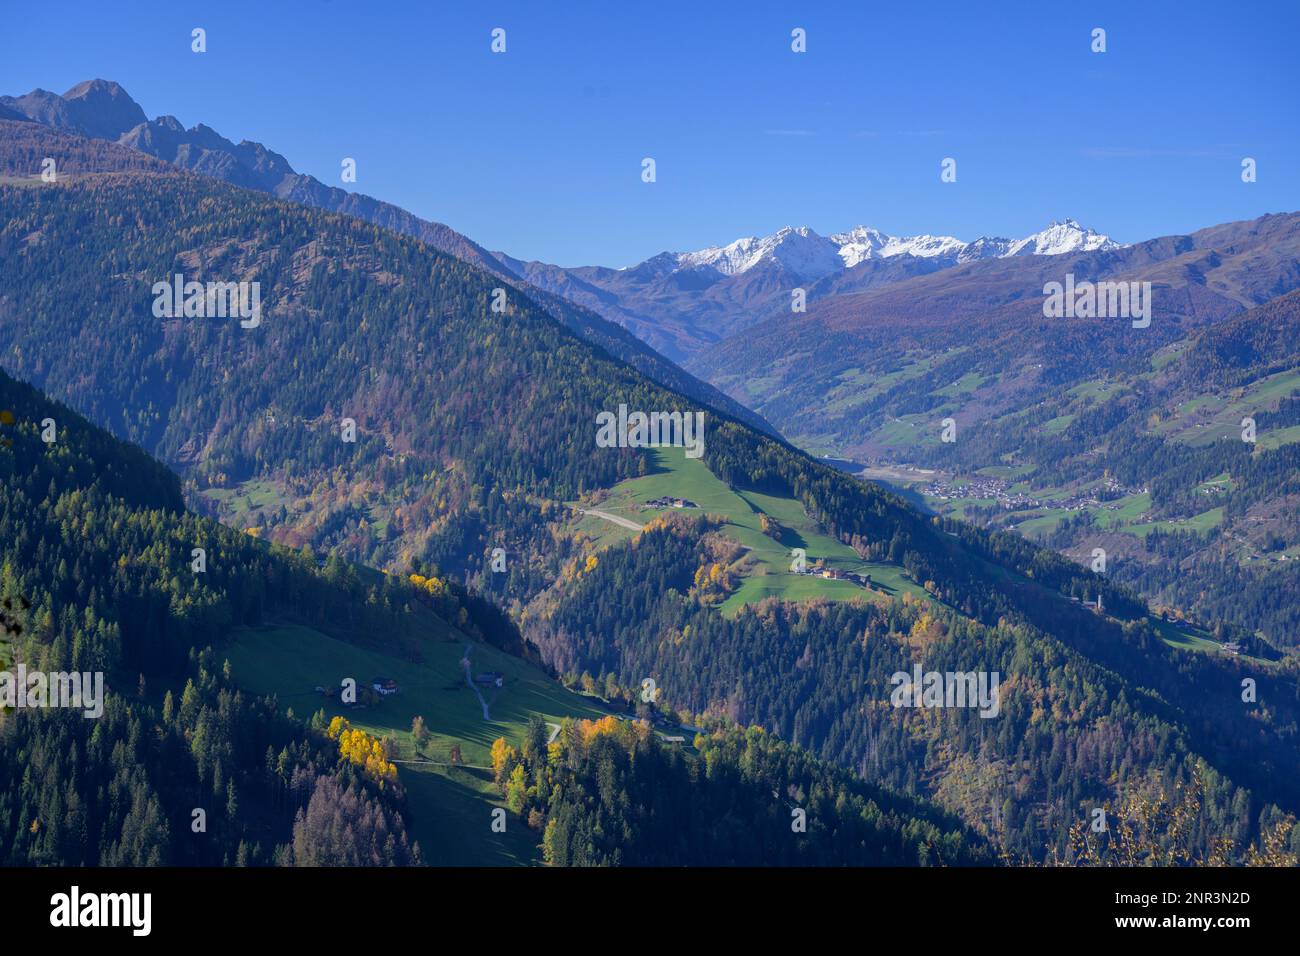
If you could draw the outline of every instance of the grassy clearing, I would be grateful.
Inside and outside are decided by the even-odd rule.
[[[241,483],[232,488],[208,488],[201,492],[204,496],[217,502],[223,519],[232,526],[245,527],[254,524],[257,513],[264,511],[277,511],[282,506],[288,506],[288,499],[284,496],[280,487],[272,482],[255,480]]]
[[[489,772],[475,769],[455,769],[427,766],[400,765],[399,777],[408,791],[412,834],[421,847],[427,864],[446,866],[516,866],[541,864],[540,833],[529,830],[522,821],[508,814],[506,833],[492,833],[489,825],[493,808],[505,807]]]
[[[1190,347],[1188,342],[1179,342],[1172,345],[1166,346],[1154,353],[1151,360],[1151,368],[1153,372],[1158,372],[1177,359]]]
[[[951,398],[955,398],[973,393],[992,381],[992,377],[984,376],[976,372],[972,371],[966,373],[956,380],[941,388],[933,390],[931,394]]]
[[[1076,416],[1073,414],[1065,414],[1049,420],[1042,425],[1042,430],[1049,435],[1055,435],[1066,429],[1074,420]]]
[[[412,760],[421,755],[439,763],[448,763],[452,745],[459,745],[466,768],[399,763],[399,779],[409,790],[412,829],[429,863],[447,865],[536,863],[538,836],[511,817],[505,834],[493,834],[489,826],[491,809],[503,804],[487,772],[471,768],[490,766],[490,743],[500,736],[519,747],[529,718],[535,713],[556,724],[566,716],[594,718],[606,713],[590,699],[568,691],[528,663],[480,643],[473,643],[470,657],[475,675],[491,669],[504,676],[503,688],[483,688],[491,719],[484,721],[479,699],[465,682],[461,661],[467,640],[446,625],[441,632],[430,631],[419,643],[420,662],[405,660],[379,650],[353,645],[300,625],[282,624],[235,631],[225,651],[237,683],[254,694],[274,695],[300,718],[323,709],[328,717],[340,715],[372,735],[396,739],[399,760]],[[314,691],[316,685],[337,688],[346,676],[365,686],[377,675],[396,679],[400,692],[372,707],[347,707]],[[412,719],[421,715],[433,736],[418,752],[411,731]]]
[[[1161,638],[1167,645],[1184,650],[1206,653],[1226,653],[1219,642],[1215,641],[1207,629],[1197,626],[1181,628],[1172,623],[1150,615],[1148,619],[1159,633]],[[1251,655],[1242,654],[1241,659],[1265,666],[1269,666],[1271,662]]]
[[[1300,390],[1300,370],[1292,369],[1259,379],[1248,386],[1240,397],[1235,400],[1233,404],[1237,410],[1244,410],[1264,404],[1272,404],[1284,397],[1288,397]]]
[[[872,433],[871,440],[883,446],[898,449],[906,449],[939,442],[941,437],[941,423],[943,418],[949,415],[948,406],[943,406],[923,415],[909,415],[888,421]]]
[[[1224,516],[1224,508],[1220,506],[1206,511],[1187,519],[1175,519],[1125,526],[1122,530],[1144,538],[1154,530],[1169,531],[1192,531],[1204,533],[1222,525]]]
[[[1155,626],[1165,644],[1179,649],[1203,652],[1215,652],[1220,649],[1220,645],[1209,637],[1208,632],[1198,628],[1186,630],[1179,629],[1171,623],[1152,618],[1152,622]]]
[[[837,383],[828,390],[821,406],[828,412],[844,412],[875,398],[897,385],[925,374],[934,368],[939,361],[948,359],[952,354],[926,356],[910,361],[897,368],[883,373],[855,367],[839,373]]]
[[[1261,410],[1275,408],[1279,400],[1300,391],[1300,370],[1292,369],[1262,378],[1228,394],[1202,395],[1181,404],[1174,415],[1159,423],[1154,431],[1168,438],[1197,446],[1203,446],[1219,440],[1240,440],[1241,419],[1258,414]],[[1284,428],[1258,435],[1261,447],[1270,448],[1300,440],[1300,428]]]
[[[977,470],[976,474],[1008,480],[1021,477],[1031,473],[1035,470],[1035,466],[1026,464],[1017,466],[1009,465],[998,465],[988,466]]]
[[[301,717],[323,708],[328,716],[345,715],[354,725],[380,736],[393,736],[398,740],[401,760],[415,757],[415,744],[410,732],[413,717],[422,716],[435,737],[422,750],[431,759],[446,760],[452,744],[460,744],[465,763],[487,765],[491,743],[499,736],[517,744],[534,712],[554,722],[566,716],[601,716],[604,712],[588,699],[568,691],[530,663],[469,639],[421,641],[419,648],[423,660],[417,663],[381,651],[348,643],[303,626],[285,624],[237,631],[227,652],[237,681],[256,694],[275,694]],[[348,707],[315,693],[314,686],[337,688],[344,678],[353,677],[361,687],[378,675],[396,679],[401,692],[369,708]],[[503,688],[485,688],[491,719],[484,721],[480,701],[465,681],[461,662],[467,642],[471,644],[470,660],[475,674],[492,670],[504,676]]]
[[[1099,527],[1107,529],[1116,529],[1122,526],[1134,524],[1151,510],[1152,503],[1150,493],[1142,493],[1118,499],[1096,512],[1096,522]]]
[[[1030,512],[1033,516],[1020,521],[1015,525],[1015,529],[1024,536],[1032,538],[1050,533],[1061,521],[1075,513],[1069,509],[1050,509]]]
[[[1221,491],[1231,491],[1236,486],[1228,472],[1224,472],[1203,482],[1197,486],[1197,490],[1206,491],[1213,489]]]
[[[925,502],[931,510],[968,521],[967,509],[974,507],[987,507],[990,503],[990,499],[969,497],[944,499],[939,497],[925,496]]]
[[[1118,383],[1097,379],[1093,379],[1082,383],[1069,389],[1067,393],[1071,398],[1081,400],[1092,399],[1098,401],[1102,401],[1115,396],[1122,390]]]
[[[1083,509],[1091,515],[1096,527],[1103,530],[1131,534],[1143,539],[1154,530],[1206,533],[1222,525],[1225,511],[1222,506],[1212,508],[1186,519],[1145,520],[1151,509],[1151,500],[1148,492],[1125,497],[1098,507],[1094,506]],[[1041,508],[1012,513],[1010,517],[1017,531],[1028,537],[1041,537],[1053,531],[1061,521],[1080,512],[1075,509],[1056,508]],[[1227,475],[1223,475],[1203,483],[1202,487],[1221,487],[1231,482]],[[1048,491],[1038,493],[1043,501],[1065,497],[1065,492]],[[945,512],[960,515],[961,509],[951,507],[954,502],[945,502]]]
[[[618,484],[596,508],[643,524],[673,509],[646,509],[646,501],[663,497],[683,497],[696,503],[702,513],[720,516],[725,522],[722,533],[746,548],[747,573],[741,587],[722,604],[723,613],[733,614],[746,604],[773,597],[794,601],[820,597],[836,600],[877,597],[905,592],[929,599],[929,595],[896,566],[863,561],[850,547],[822,532],[797,500],[749,491],[734,491],[712,474],[702,461],[687,459],[682,448],[653,449],[654,473]],[[793,548],[804,548],[810,565],[821,560],[825,567],[870,574],[874,587],[868,590],[853,582],[794,574],[790,570]],[[603,544],[625,539],[635,533],[588,514],[579,525],[587,529],[591,522],[600,522],[597,541]],[[783,530],[779,541],[762,532],[760,524],[763,514],[777,521]]]
[[[1286,444],[1300,442],[1300,425],[1265,431],[1257,436],[1257,449],[1273,450]]]

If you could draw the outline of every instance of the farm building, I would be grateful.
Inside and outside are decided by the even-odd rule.
[[[696,508],[699,506],[694,501],[679,497],[666,496],[652,499],[646,503],[646,507],[659,508]]]

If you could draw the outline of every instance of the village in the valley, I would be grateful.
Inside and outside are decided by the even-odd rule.
[[[1106,507],[1107,502],[1130,495],[1145,493],[1147,488],[1126,488],[1112,477],[1105,477],[1100,484],[1090,487],[1088,491],[1050,500],[1041,499],[1022,491],[1011,491],[1016,484],[1005,479],[986,475],[976,475],[969,478],[950,480],[936,476],[924,484],[916,486],[918,490],[928,498],[944,501],[983,499],[998,503],[1004,510],[1014,511],[1038,508],[1073,510]]]

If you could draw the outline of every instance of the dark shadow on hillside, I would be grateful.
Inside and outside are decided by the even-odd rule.
[[[496,807],[477,787],[491,782],[491,771],[458,768],[450,772],[406,772],[401,774],[401,781],[408,791],[408,821],[411,834],[419,843],[425,864],[432,866],[512,866],[531,865],[540,861],[540,833],[530,830],[523,820],[507,811],[506,832],[492,832],[492,810]]]

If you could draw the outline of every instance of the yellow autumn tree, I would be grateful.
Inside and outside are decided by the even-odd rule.
[[[513,769],[519,762],[519,754],[517,750],[506,742],[504,738],[498,738],[493,742],[490,753],[495,782],[499,787],[503,787]]]
[[[594,721],[588,720],[581,721],[579,725],[584,741],[588,742],[597,736],[604,734],[613,735],[617,733],[620,722],[611,714]]]
[[[408,576],[411,583],[436,598],[441,598],[448,594],[449,590],[445,581],[435,576],[426,577],[417,573],[413,573]]]
[[[364,772],[376,780],[395,780],[397,775],[396,767],[388,758],[382,741],[359,729],[352,728],[348,719],[337,716],[332,719],[327,731],[328,737],[338,741],[340,755],[354,764],[362,768]]]
[[[926,611],[921,614],[914,622],[909,635],[909,639],[912,643],[926,646],[942,638],[945,632],[942,623]]]

